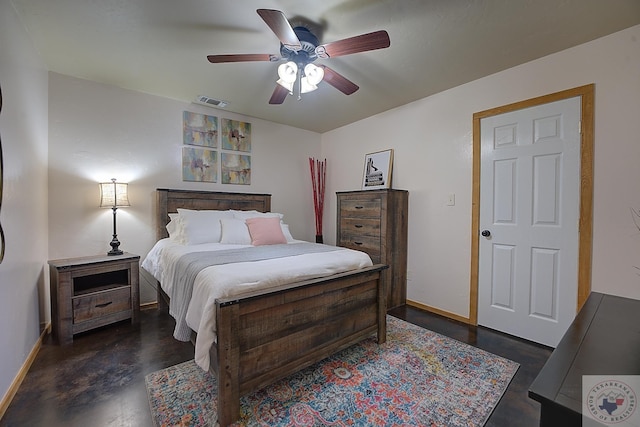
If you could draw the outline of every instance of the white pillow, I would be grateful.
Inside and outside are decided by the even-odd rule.
[[[244,219],[226,218],[220,218],[221,228],[221,236],[220,243],[227,244],[236,244],[251,245],[251,237],[247,226]]]
[[[256,210],[248,211],[244,211],[232,210],[234,218],[239,219],[245,220],[250,218],[261,217],[277,217],[281,220],[283,219],[284,215],[280,213],[270,212],[263,213]]]
[[[170,213],[169,216],[170,220],[166,227],[168,233],[170,238],[175,241],[181,242],[182,238],[182,232],[183,234],[182,225],[180,219],[179,214],[175,213]]]
[[[281,223],[280,226],[281,224],[282,231],[288,243],[292,242],[295,240],[292,236],[290,232],[289,225],[287,224]]]
[[[233,218],[233,213],[230,211],[204,210],[199,211],[179,208],[177,209],[180,216],[180,222],[182,227],[181,238],[184,244],[190,245],[206,243],[215,243],[220,242],[221,236],[221,227],[220,220],[223,218]]]

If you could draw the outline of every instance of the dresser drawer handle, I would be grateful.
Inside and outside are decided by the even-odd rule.
[[[359,206],[355,206],[355,209],[362,209],[365,207],[363,206],[357,205]]]
[[[361,228],[364,226],[360,224],[355,224],[354,227],[357,228]]]
[[[113,303],[111,302],[113,301],[111,301],[104,303],[100,304],[96,304],[95,307],[98,308],[103,308]]]
[[[354,244],[357,245],[363,245],[363,243],[361,242],[354,241]]]

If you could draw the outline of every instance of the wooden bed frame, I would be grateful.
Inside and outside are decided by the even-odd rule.
[[[210,350],[210,372],[216,376],[218,391],[218,423],[225,427],[237,420],[240,414],[240,396],[259,389],[315,363],[376,333],[379,344],[386,341],[386,291],[381,272],[387,265],[376,265],[363,269],[278,287],[240,297],[216,300],[217,341]],[[168,214],[179,208],[224,210],[228,209],[270,211],[270,194],[256,194],[157,189],[157,238],[167,237],[166,225],[169,220]],[[159,301],[166,296],[158,285]]]

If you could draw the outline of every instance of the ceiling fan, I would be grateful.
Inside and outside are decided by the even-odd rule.
[[[287,61],[278,67],[279,80],[269,101],[270,104],[282,104],[288,95],[297,91],[299,100],[302,93],[308,92],[317,89],[317,84],[323,80],[348,96],[359,89],[357,85],[332,69],[324,65],[317,66],[312,63],[318,59],[325,59],[389,47],[390,41],[387,31],[382,30],[356,36],[337,41],[320,44],[317,36],[304,26],[298,26],[292,27],[282,11],[267,9],[257,9],[259,15],[280,40],[280,56],[271,54],[244,54],[208,55],[207,59],[212,63],[220,63],[262,61],[278,62],[282,60]]]

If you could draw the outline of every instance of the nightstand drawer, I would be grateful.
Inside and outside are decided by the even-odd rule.
[[[381,221],[377,218],[354,218],[342,217],[340,225],[342,235],[363,235],[376,237],[380,237],[381,227]]]
[[[346,199],[341,201],[339,216],[343,218],[347,217],[366,218],[380,218],[381,214],[381,201],[378,197],[374,199]]]
[[[94,319],[114,313],[125,311],[130,311],[132,307],[131,300],[131,286],[116,288],[73,298],[73,323],[75,324]]]

